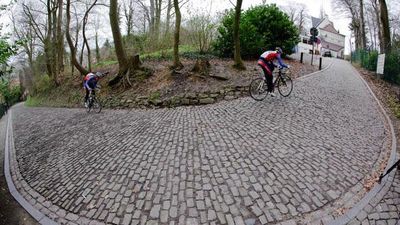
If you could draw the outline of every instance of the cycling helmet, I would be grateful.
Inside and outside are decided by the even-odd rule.
[[[94,74],[98,77],[102,77],[103,74],[101,72],[97,72]]]
[[[283,52],[281,48],[280,47],[276,47],[275,49],[278,53],[282,54]]]

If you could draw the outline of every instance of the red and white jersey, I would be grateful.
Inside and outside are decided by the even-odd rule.
[[[84,81],[87,81],[93,79],[98,80],[97,76],[93,73],[89,73],[85,76]]]
[[[264,58],[267,61],[272,61],[278,58],[279,54],[275,51],[267,51],[263,53],[260,57]]]

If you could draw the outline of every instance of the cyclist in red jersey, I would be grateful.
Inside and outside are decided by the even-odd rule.
[[[87,104],[87,102],[89,95],[90,91],[93,91],[93,95],[94,94],[96,86],[97,88],[97,83],[100,78],[101,78],[103,74],[99,72],[93,73],[91,72],[85,76],[83,84],[84,87],[86,92],[84,102],[85,100],[85,104]]]
[[[270,96],[275,96],[274,92],[273,94],[274,88],[273,81],[273,77],[272,73],[275,67],[279,67],[283,68],[284,67],[289,68],[290,66],[283,63],[281,58],[282,50],[280,47],[277,47],[275,51],[267,51],[265,52],[259,57],[258,64],[262,69],[264,73],[267,83],[268,88],[267,91],[272,95]],[[275,64],[273,60],[278,60],[279,65]]]

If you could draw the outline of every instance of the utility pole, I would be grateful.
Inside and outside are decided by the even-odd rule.
[[[310,39],[312,43],[312,52],[311,65],[313,65],[314,48],[314,43],[317,42],[317,37],[315,36],[318,36],[318,29],[314,27],[313,26],[310,30],[311,37],[310,38]]]

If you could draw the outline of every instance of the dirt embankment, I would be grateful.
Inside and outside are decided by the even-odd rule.
[[[237,70],[232,67],[232,60],[215,58],[210,60],[203,64],[201,69],[195,68],[196,60],[183,58],[182,62],[184,66],[182,70],[170,70],[171,61],[165,60],[146,60],[142,65],[152,71],[151,76],[131,78],[136,81],[131,88],[120,84],[115,87],[108,87],[107,83],[118,71],[118,65],[109,65],[97,69],[100,71],[109,71],[110,75],[99,82],[102,87],[101,91],[98,95],[104,101],[104,105],[109,108],[173,107],[181,105],[204,104],[208,104],[216,102],[222,99],[228,100],[244,96],[248,93],[246,88],[250,83],[252,79],[263,73],[257,64],[257,60],[245,61],[246,70]],[[37,101],[33,105],[64,107],[81,107],[84,94],[80,77],[66,78],[62,86],[36,97]],[[295,60],[288,59],[283,61],[291,66],[290,71],[290,76],[294,78],[317,71],[317,67],[306,64],[302,64]],[[211,97],[219,93],[224,93],[216,97]]]

